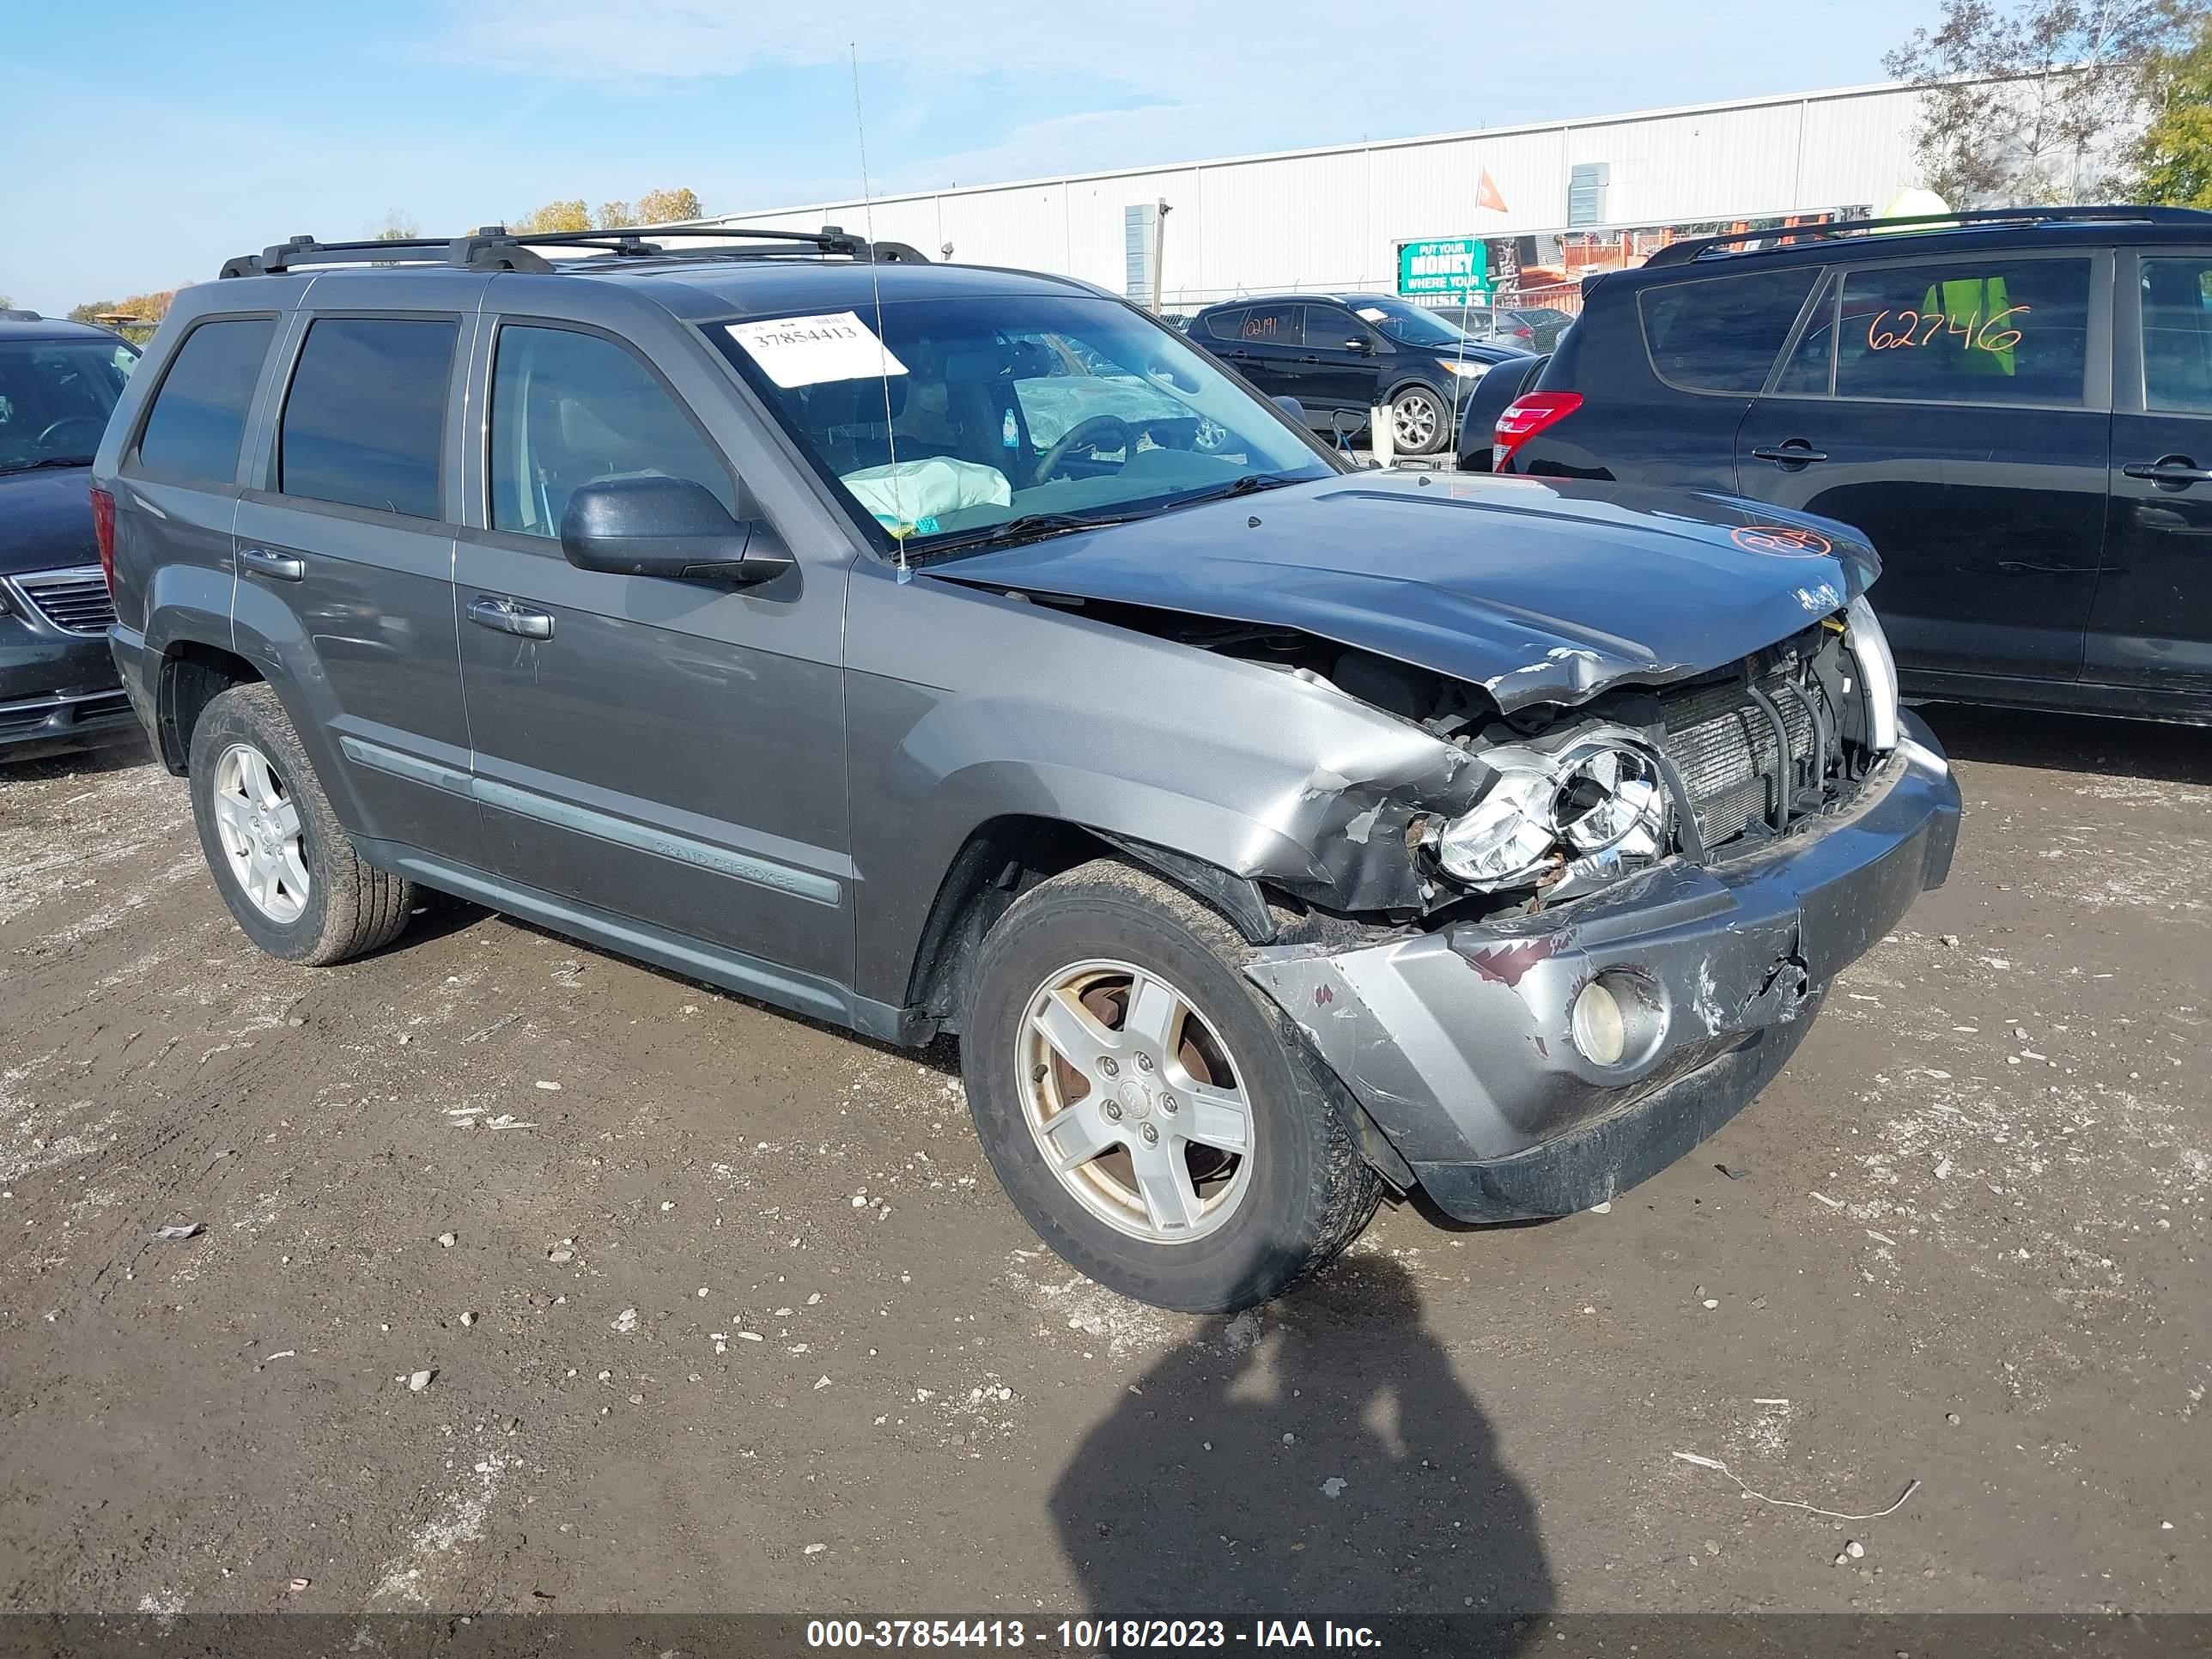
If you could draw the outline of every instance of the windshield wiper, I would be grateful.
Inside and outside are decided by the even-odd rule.
[[[28,461],[0,465],[0,473],[5,473],[56,467],[81,467],[92,465],[94,457],[48,457]]]
[[[949,538],[921,551],[927,556],[951,551],[1009,545],[1066,533],[1133,522],[1149,514],[1097,515],[1062,513],[1030,514]]]
[[[1175,507],[1231,499],[1263,490],[1312,480],[1300,475],[1287,473],[1258,473],[1245,475],[1218,489],[1177,497],[1166,505]]]

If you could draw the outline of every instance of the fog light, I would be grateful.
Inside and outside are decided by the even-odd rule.
[[[1572,1038],[1577,1048],[1594,1063],[1607,1067],[1619,1064],[1626,1053],[1627,1035],[1622,1008],[1613,993],[1600,981],[1594,981],[1583,988],[1573,1002],[1571,1017]]]

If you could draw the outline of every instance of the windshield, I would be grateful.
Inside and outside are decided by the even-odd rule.
[[[39,465],[89,465],[138,354],[125,341],[87,338],[0,340],[0,473]]]
[[[1467,337],[1463,331],[1434,312],[1393,300],[1363,298],[1352,301],[1353,312],[1395,342],[1410,346],[1456,348]]]
[[[917,556],[1031,531],[1040,515],[1077,522],[1139,516],[1217,495],[1331,474],[1336,470],[1272,409],[1231,380],[1179,336],[1121,305],[1099,298],[1019,294],[988,297],[885,301],[878,349],[874,309],[711,325],[707,331],[811,458],[860,509]]]

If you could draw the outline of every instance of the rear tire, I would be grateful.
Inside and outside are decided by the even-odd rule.
[[[1287,1020],[1240,972],[1245,942],[1221,916],[1166,881],[1117,862],[1100,860],[1040,884],[1016,902],[982,942],[962,1035],[963,1073],[979,1137],[1007,1194],[1043,1241],[1075,1268],[1109,1288],[1157,1306],[1189,1312],[1237,1311],[1279,1294],[1328,1262],[1363,1230],[1379,1202],[1382,1184],[1357,1152],[1331,1099],[1336,1085]]]
[[[386,945],[404,930],[418,897],[414,884],[373,867],[360,859],[336,817],[290,720],[271,687],[258,683],[234,686],[208,702],[192,731],[188,766],[196,827],[216,887],[241,929],[263,951],[307,967],[335,963]]]

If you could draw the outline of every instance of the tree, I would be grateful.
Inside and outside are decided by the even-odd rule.
[[[2152,115],[2142,137],[2130,155],[2132,199],[2152,204],[2212,210],[2212,14],[2199,14],[2172,46],[2154,54],[2147,68],[2147,98]]]
[[[1884,58],[1886,70],[1922,92],[1922,110],[1915,137],[1924,183],[1955,207],[2078,202],[2110,187],[2114,135],[2129,131],[2139,118],[2147,64],[2172,41],[2199,0],[1943,0],[1937,27],[1916,30],[1905,46]]]
[[[583,231],[592,228],[591,219],[583,198],[553,201],[510,222],[510,230],[526,233],[550,234]]]
[[[396,210],[389,210],[380,226],[373,232],[373,240],[383,241],[398,241],[415,240],[420,235],[416,222],[412,216]]]
[[[641,222],[629,202],[617,200],[603,204],[599,211],[599,224],[601,228],[613,229],[632,227]]]
[[[637,222],[647,225],[681,222],[704,218],[705,213],[699,198],[692,190],[685,187],[647,191],[636,202]]]
[[[178,290],[173,289],[131,296],[120,301],[102,300],[82,303],[72,308],[68,316],[73,321],[111,328],[141,345],[150,337],[168,311]]]

